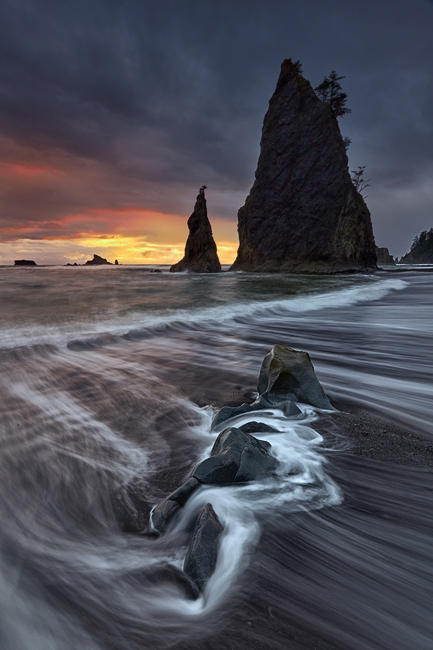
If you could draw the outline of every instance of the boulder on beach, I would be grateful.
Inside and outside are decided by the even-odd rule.
[[[253,186],[238,214],[239,250],[232,269],[257,272],[278,272],[321,273],[350,272],[376,268],[376,251],[369,210],[360,194],[356,189],[349,174],[345,143],[340,132],[338,121],[327,102],[321,101],[307,80],[301,75],[299,64],[287,59],[282,62],[279,79],[264,120],[261,141],[261,149]]]
[[[258,382],[258,392],[275,401],[288,398],[320,408],[332,410],[332,406],[317,378],[313,365],[307,352],[299,351],[282,345],[276,344],[266,355],[261,366]]]
[[[218,436],[211,451],[210,457],[199,463],[193,471],[192,476],[205,484],[228,484],[262,479],[271,476],[278,465],[277,459],[270,454],[271,444],[266,441],[262,441],[239,429],[234,427],[225,430]]]
[[[186,555],[184,563],[184,572],[190,578],[201,592],[216,568],[220,539],[224,529],[215,512],[211,504],[207,503],[201,510],[198,516],[193,533]]]
[[[261,422],[257,421],[251,421],[246,423],[239,427],[240,430],[250,434],[257,433],[263,433],[267,432],[274,433],[278,430],[271,426]]]
[[[185,271],[201,273],[213,273],[221,271],[221,266],[218,258],[216,245],[213,238],[211,226],[207,214],[207,208],[204,190],[204,185],[200,190],[196,200],[194,210],[188,220],[189,235],[186,244],[184,257],[170,268],[170,272],[181,272]]]
[[[85,265],[111,265],[111,262],[108,262],[107,259],[100,256],[96,254],[94,254],[93,259],[85,262]]]
[[[253,413],[260,410],[271,409],[277,408],[283,412],[286,417],[295,417],[301,414],[300,410],[293,399],[278,397],[266,394],[259,396],[253,403],[244,403],[238,406],[224,406],[217,412],[212,422],[211,428],[214,430],[220,428],[223,423],[230,419],[249,413]]]
[[[200,485],[199,481],[195,478],[189,478],[189,479],[162,501],[154,507],[151,514],[152,520],[152,528],[159,533],[163,533],[167,529],[168,525],[174,516],[178,511],[186,502],[190,496]]]
[[[15,266],[37,266],[36,262],[32,260],[20,259],[22,260],[15,260],[14,263]]]

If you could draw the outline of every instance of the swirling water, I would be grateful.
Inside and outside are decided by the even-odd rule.
[[[315,425],[320,414],[302,404],[302,416],[290,421],[277,411],[256,414],[255,419],[278,426],[279,434],[263,434],[281,462],[278,478],[238,487],[199,489],[167,535],[157,539],[120,530],[115,502],[119,494],[128,502],[127,485],[138,484],[146,502],[143,512],[177,486],[198,460],[207,455],[216,435],[209,431],[215,406],[238,401],[253,388],[262,357],[276,341],[310,351],[319,377],[331,398],[342,398],[378,412],[410,431],[431,435],[433,353],[431,325],[433,316],[431,273],[411,273],[329,277],[232,274],[194,276],[150,273],[145,267],[75,268],[0,269],[0,411],[1,511],[0,646],[6,650],[182,648],[429,648],[433,647],[431,515],[432,476],[428,469],[361,458],[343,444],[333,452]],[[188,601],[177,585],[154,579],[153,567],[165,561],[181,567],[192,522],[200,504],[211,502],[225,527],[217,567],[200,600]]]

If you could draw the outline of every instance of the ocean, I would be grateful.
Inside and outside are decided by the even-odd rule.
[[[0,647],[6,650],[134,650],[140,648],[284,648],[425,649],[433,647],[433,621],[430,610],[433,595],[432,472],[420,461],[400,463],[386,461],[386,438],[380,458],[360,454],[343,435],[327,438],[319,424],[321,414],[304,403],[301,415],[290,420],[274,409],[254,418],[277,427],[278,433],[257,436],[270,441],[281,466],[276,478],[235,487],[202,487],[188,502],[168,533],[160,537],[124,531],[122,511],[137,510],[146,522],[150,508],[181,483],[198,461],[207,456],[218,432],[209,431],[213,415],[223,404],[238,404],[253,393],[262,359],[275,342],[309,352],[324,390],[340,409],[349,404],[386,419],[390,427],[420,435],[427,455],[432,453],[433,344],[433,276],[427,269],[383,271],[368,275],[308,276],[226,273],[206,275],[170,274],[164,266],[0,268],[0,503],[2,524],[0,534]],[[195,513],[210,501],[225,528],[215,572],[199,600],[188,600],[179,585],[157,578],[162,563],[181,568]]]

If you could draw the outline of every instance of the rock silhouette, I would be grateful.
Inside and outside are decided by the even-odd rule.
[[[188,220],[189,235],[186,244],[184,257],[170,268],[170,272],[179,272],[186,271],[202,273],[212,273],[221,271],[221,266],[218,258],[216,245],[213,238],[211,226],[207,214],[207,208],[204,190],[206,186],[202,186],[197,197],[194,210]]]
[[[389,252],[388,248],[384,247],[376,247],[377,260],[377,264],[380,265],[395,265],[395,261],[394,258]]]
[[[400,259],[400,263],[409,264],[433,264],[433,227],[430,230],[421,232],[413,241],[410,251]]]
[[[253,186],[245,203],[238,213],[239,250],[232,268],[250,271],[276,272],[280,271],[321,273],[357,271],[376,268],[376,252],[369,211],[362,197],[356,190],[350,177],[345,146],[338,123],[329,106],[317,97],[309,82],[299,72],[299,66],[288,59],[282,63],[279,79],[264,119],[261,142],[261,150]]]
[[[184,563],[184,572],[190,578],[201,592],[214,571],[217,560],[220,538],[223,532],[223,527],[210,503],[207,503],[200,511],[194,530],[190,544],[188,548]]]
[[[111,263],[112,262],[108,262],[107,259],[100,256],[96,254],[95,253],[92,260],[90,260],[86,261],[85,265],[105,265],[103,264],[110,265]]]
[[[32,260],[28,260],[23,259],[19,260],[15,260],[14,263],[15,266],[37,266],[36,262]]]
[[[330,409],[332,406],[323,389],[315,373],[313,365],[307,352],[295,350],[283,345],[275,344],[265,357],[260,370],[258,382],[258,392],[272,397],[276,400],[281,399],[293,399],[300,402],[307,403],[319,408]]]

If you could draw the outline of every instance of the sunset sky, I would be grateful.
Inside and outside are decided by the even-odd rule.
[[[347,76],[344,83],[352,113],[341,120],[342,133],[353,141],[349,150],[350,169],[365,164],[371,184],[367,197],[378,245],[387,245],[395,255],[406,252],[415,233],[433,226],[433,86],[432,82],[433,38],[433,3],[423,0],[366,3],[322,0],[249,0],[189,1],[5,0],[0,7],[0,264],[9,264],[21,256],[41,263],[83,262],[95,253],[126,263],[172,263],[182,257],[187,232],[186,219],[191,213],[199,185],[207,184],[208,211],[222,263],[232,262],[237,248],[236,215],[252,184],[259,148],[261,124],[284,57],[302,60],[305,75],[316,86],[332,68]]]

